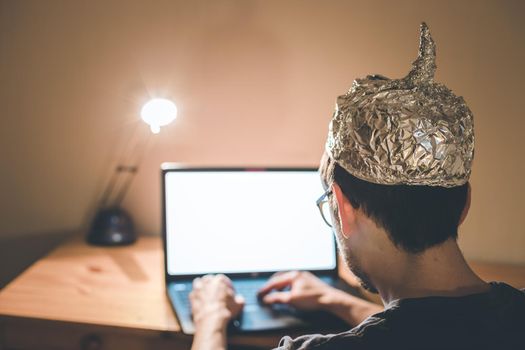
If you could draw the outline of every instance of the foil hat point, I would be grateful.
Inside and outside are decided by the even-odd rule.
[[[411,71],[403,79],[390,79],[380,75],[370,75],[363,79],[356,79],[347,93],[338,97],[334,116],[330,123],[328,136],[325,148],[329,156],[352,175],[369,182],[387,185],[418,185],[448,187],[460,186],[467,182],[470,176],[474,152],[474,140],[473,115],[462,97],[458,97],[444,85],[434,82],[436,47],[427,25],[423,22],[420,27],[420,38],[418,58],[413,62]]]
[[[435,43],[431,36],[430,31],[426,23],[422,22],[420,26],[420,39],[418,56],[412,65],[412,69],[404,79],[408,84],[414,86],[423,83],[432,83],[434,78],[435,72],[437,67],[435,62],[436,58],[436,48]]]

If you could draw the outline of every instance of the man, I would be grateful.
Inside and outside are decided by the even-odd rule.
[[[321,178],[326,191],[318,202],[325,221],[333,228],[341,255],[365,288],[380,295],[385,309],[334,289],[307,272],[288,272],[273,276],[260,292],[263,303],[287,303],[304,310],[326,310],[346,321],[353,328],[340,334],[303,336],[294,340],[288,337],[281,339],[278,349],[467,349],[474,348],[525,349],[525,293],[502,283],[486,283],[469,268],[456,242],[458,228],[468,213],[471,194],[469,179],[474,150],[473,117],[465,102],[444,86],[433,82],[435,68],[435,46],[427,27],[423,22],[419,54],[409,74],[404,79],[392,80],[378,75],[356,80],[348,94],[339,97],[320,168]],[[243,299],[236,296],[230,281],[223,275],[195,279],[191,299],[196,330],[193,349],[217,349],[226,347],[226,326],[243,308]]]

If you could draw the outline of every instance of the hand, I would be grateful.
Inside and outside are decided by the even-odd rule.
[[[357,297],[351,295],[328,285],[312,274],[308,272],[293,271],[291,272],[279,273],[273,276],[259,292],[259,296],[262,297],[263,302],[268,304],[281,303],[289,304],[299,309],[308,311],[321,310],[331,312],[351,325],[355,326],[371,315],[383,311],[382,307],[378,305]],[[288,291],[280,291],[270,292],[273,290],[281,290],[287,287],[291,289]]]
[[[193,319],[197,332],[205,325],[212,325],[225,329],[228,322],[240,313],[244,305],[244,299],[239,295],[236,296],[230,279],[223,275],[207,275],[201,278],[196,278],[193,282],[193,289],[189,296],[193,315]]]
[[[277,273],[263,286],[259,292],[259,297],[262,297],[262,301],[267,304],[282,303],[291,305],[302,310],[315,310],[326,309],[331,300],[331,296],[338,292],[337,290],[322,281],[317,277],[309,272],[303,271],[290,271],[292,272]],[[289,286],[290,291],[279,291]],[[278,291],[271,292],[273,289]]]

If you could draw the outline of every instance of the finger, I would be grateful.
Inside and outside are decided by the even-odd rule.
[[[189,299],[190,303],[192,309],[196,306],[200,304],[200,300],[195,293],[195,292],[192,291],[189,295]]]
[[[224,292],[229,296],[233,297],[235,294],[233,285],[231,281],[224,275],[215,275],[210,283],[212,283],[218,291]]]
[[[279,271],[277,272],[276,272],[270,276],[270,280],[271,279],[278,276],[291,272],[289,271]]]
[[[198,289],[202,287],[202,279],[200,278],[195,278],[193,281],[192,285],[193,289]]]
[[[286,304],[290,303],[291,299],[291,293],[289,292],[275,292],[268,294],[263,298],[263,302],[267,304],[271,304],[280,303]]]
[[[226,296],[234,298],[232,297],[235,297],[235,290],[234,292],[233,288],[228,288],[225,290]]]
[[[245,299],[242,295],[238,294],[236,295],[235,295],[234,299],[236,303],[240,305],[244,305],[245,303]]]
[[[232,282],[226,275],[222,274],[218,274],[217,276],[216,274],[216,278],[225,283],[229,286],[233,288],[233,286]]]
[[[231,304],[230,309],[232,313],[232,317],[234,318],[238,316],[242,311],[244,307],[245,303],[245,302],[244,298],[240,295],[236,295],[234,299],[233,298],[233,303]]]
[[[290,271],[273,277],[259,290],[258,295],[263,295],[269,292],[274,289],[282,289],[288,286],[290,286],[293,281],[298,275],[298,271]]]
[[[214,278],[214,275],[206,274],[208,275],[205,275],[201,278],[203,282],[206,282]]]

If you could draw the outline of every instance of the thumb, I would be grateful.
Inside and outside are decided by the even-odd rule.
[[[273,292],[264,296],[263,301],[264,303],[269,304],[281,303],[286,304],[290,303],[291,299],[291,295],[288,291],[286,292]]]
[[[245,303],[245,299],[242,295],[238,294],[234,297],[235,302],[239,305],[244,305]]]
[[[242,311],[244,307],[245,303],[245,300],[243,296],[237,294],[237,295],[234,296],[233,305],[230,305],[230,310],[232,313],[232,317],[234,318],[238,316]]]

